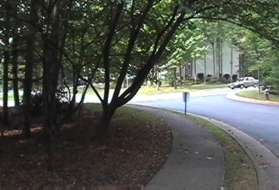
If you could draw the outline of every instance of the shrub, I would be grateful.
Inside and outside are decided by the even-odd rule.
[[[197,76],[197,80],[202,81],[204,80],[204,73],[198,73]]]
[[[233,76],[232,74],[232,78],[233,82],[237,81],[238,77],[235,73]]]
[[[31,96],[31,114],[35,116],[39,116],[43,114],[43,94],[39,91],[35,91],[37,92],[33,92]],[[63,91],[58,90],[57,92],[55,102],[56,100],[57,112],[60,113],[65,113],[66,110],[69,104],[69,102],[67,98],[67,93]]]
[[[212,77],[211,73],[210,75],[209,73],[206,77],[206,81],[211,81]]]
[[[224,82],[229,82],[230,80],[230,74],[224,74],[223,77]]]

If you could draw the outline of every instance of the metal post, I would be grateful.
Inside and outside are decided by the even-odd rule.
[[[187,100],[186,98],[185,105],[185,111],[184,109],[185,113],[185,117],[187,114]]]
[[[260,67],[258,67],[258,89],[259,97],[261,92],[260,85],[261,84],[260,77]]]
[[[184,107],[184,113],[186,117],[187,114],[187,102],[189,97],[189,93],[187,92],[183,92],[182,97],[183,95]]]

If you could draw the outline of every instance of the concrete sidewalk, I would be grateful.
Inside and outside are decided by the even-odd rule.
[[[132,106],[159,116],[164,119],[167,124],[172,127],[173,135],[173,145],[169,156],[163,167],[145,188],[147,190],[219,190],[223,188],[224,178],[224,156],[222,147],[208,130],[195,125],[184,117],[171,112],[139,106]]]

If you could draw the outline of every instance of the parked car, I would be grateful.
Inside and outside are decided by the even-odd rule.
[[[242,77],[244,78],[240,78],[235,82],[228,84],[228,87],[232,89],[237,88],[247,88],[251,86],[252,86],[256,87],[259,83],[260,82],[256,79],[252,77]]]

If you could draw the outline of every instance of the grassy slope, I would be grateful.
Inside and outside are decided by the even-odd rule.
[[[260,100],[266,100],[265,95],[263,93],[259,94],[257,90],[252,90],[250,91],[243,91],[238,93],[237,95],[241,96],[242,97],[255,99]],[[279,102],[279,95],[270,95],[270,101],[272,101]]]

